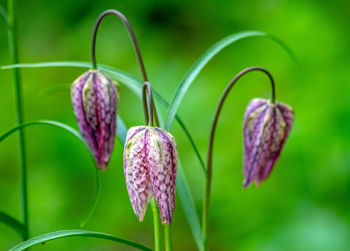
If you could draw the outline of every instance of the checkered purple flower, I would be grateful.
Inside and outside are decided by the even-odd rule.
[[[71,86],[71,97],[74,111],[81,134],[86,140],[88,144],[91,148],[95,156],[99,169],[106,170],[113,149],[116,130],[116,118],[118,99],[118,85],[99,70],[89,70],[89,71],[80,76]]]
[[[129,129],[124,149],[124,172],[128,191],[133,210],[141,222],[143,220],[148,204],[154,195],[160,211],[162,222],[164,225],[167,221],[170,226],[175,206],[175,192],[178,154],[175,140],[171,134],[161,128],[145,126],[137,126]]]
[[[253,99],[248,105],[245,113],[244,130],[244,174],[245,178],[244,183],[245,188],[249,186],[254,180],[259,185],[261,181],[265,180],[270,174],[275,163],[278,159],[283,146],[290,132],[294,119],[294,113],[292,108],[285,104],[276,102],[276,104],[272,104],[269,100],[261,99]]]

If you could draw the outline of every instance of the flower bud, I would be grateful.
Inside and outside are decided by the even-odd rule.
[[[292,108],[285,104],[276,102],[276,104],[272,104],[269,100],[259,99],[253,99],[248,105],[245,113],[244,130],[244,174],[245,178],[244,183],[245,188],[249,186],[254,180],[259,185],[261,181],[266,179],[270,174],[276,161],[278,160],[282,148],[290,132],[294,119],[294,113]]]
[[[71,86],[71,97],[75,116],[81,133],[94,153],[99,169],[106,170],[113,149],[116,130],[116,118],[118,99],[118,85],[99,70],[89,70],[89,71],[80,76]]]
[[[162,223],[171,223],[175,206],[175,193],[176,183],[177,161],[177,149],[175,140],[171,134],[161,128],[145,126],[138,126],[130,128],[127,134],[127,138],[124,149],[124,172],[128,191],[133,210],[141,222],[143,220],[148,204],[154,194],[160,211]]]

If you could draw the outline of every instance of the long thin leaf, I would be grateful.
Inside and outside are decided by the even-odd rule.
[[[117,131],[117,135],[123,144],[124,145],[126,140],[127,132],[128,130],[124,122],[120,116],[118,116],[117,119],[117,124],[118,126]]]
[[[89,237],[102,239],[114,241],[123,244],[142,250],[150,251],[153,250],[140,244],[104,233],[85,230],[61,230],[63,231],[58,231],[45,234],[32,238],[17,245],[10,249],[10,251],[20,251],[28,248],[38,244],[45,243],[52,240],[77,236],[82,237]]]
[[[99,171],[97,167],[95,158],[93,153],[91,149],[88,145],[85,140],[78,131],[71,127],[65,124],[55,121],[41,120],[43,121],[38,121],[21,124],[11,129],[2,135],[0,137],[0,142],[13,133],[22,128],[23,128],[36,125],[48,125],[57,127],[63,129],[76,137],[85,147],[88,151],[93,162],[96,170],[96,194],[92,205],[89,210],[86,218],[82,221],[81,226],[82,227],[85,225],[90,218],[93,213],[94,212],[98,202],[100,194],[100,188]]]
[[[94,158],[94,155],[92,151],[84,139],[77,130],[67,125],[56,121],[44,120],[39,120],[41,121],[37,121],[25,123],[14,127],[0,136],[0,142],[13,133],[19,129],[35,125],[50,125],[61,128],[73,135],[86,147],[92,157]]]
[[[96,170],[96,195],[93,204],[90,209],[90,210],[85,219],[81,222],[80,227],[84,227],[89,220],[93,214],[97,206],[100,196],[101,191],[100,178],[100,171],[97,167]],[[123,144],[125,144],[127,129],[121,117],[118,114],[117,119],[118,128],[117,131],[117,135],[120,139]]]
[[[194,238],[198,248],[200,251],[203,250],[203,243],[202,239],[203,239],[201,226],[200,223],[195,207],[194,201],[192,196],[181,165],[179,159],[178,163],[177,184],[177,185],[179,197],[180,197],[184,211],[185,214],[188,221]]]
[[[24,225],[16,219],[13,217],[1,211],[0,212],[0,222],[2,222],[6,224],[15,230],[23,237],[26,233],[26,229]]]
[[[104,71],[109,73],[114,79],[123,83],[132,91],[138,96],[141,97],[142,82],[138,80],[134,77],[129,74],[112,67],[104,65],[99,65],[99,68]],[[14,65],[2,66],[0,69],[21,68],[28,68],[51,67],[70,67],[91,68],[91,62],[67,61],[57,61],[55,62],[29,63],[20,64]],[[192,137],[184,123],[179,116],[175,114],[175,118],[179,123],[179,124],[185,133],[199,161],[204,174],[205,172],[205,167],[204,162],[194,141]],[[153,89],[153,94],[156,99],[164,106],[169,107],[169,103],[160,95],[155,91]]]
[[[199,250],[202,250],[202,245],[201,228],[199,222],[199,218],[196,212],[195,206],[185,177],[182,171],[181,167],[178,167],[181,173],[178,177],[178,181],[177,189],[184,208],[185,213],[195,239],[196,243],[198,246]],[[129,88],[139,97],[141,97],[141,92],[142,82],[128,74],[114,68],[108,66],[100,65],[99,64],[99,68],[104,71],[109,73],[118,81],[122,82]],[[90,68],[92,63],[86,62],[72,62],[62,61],[60,62],[32,63],[30,64],[21,64],[1,67],[1,69],[7,69],[15,67],[27,68],[48,67],[75,67]],[[186,134],[199,160],[204,172],[205,172],[204,162],[203,161],[199,154],[199,152],[189,132],[182,121],[177,115],[175,117]],[[125,140],[126,136],[127,128],[120,118],[118,121],[118,128],[117,133],[123,144],[125,144]],[[153,91],[155,98],[159,100],[164,106],[170,106],[160,95]]]
[[[207,64],[210,60],[222,50],[229,45],[243,39],[251,37],[262,37],[270,39],[276,42],[285,49],[294,61],[295,57],[292,51],[286,44],[276,37],[266,33],[258,31],[246,31],[244,32],[236,33],[225,38],[221,40],[208,49],[195,63],[187,73],[184,78],[181,82],[171,102],[168,112],[167,118],[166,125],[165,129],[169,131],[172,125],[175,116],[183,98],[189,88],[195,79],[201,71]]]

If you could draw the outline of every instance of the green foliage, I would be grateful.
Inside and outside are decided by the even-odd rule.
[[[107,234],[98,232],[83,230],[61,230],[63,231],[58,231],[45,234],[32,238],[26,241],[21,243],[10,249],[10,251],[20,251],[33,246],[39,244],[54,240],[56,239],[72,237],[89,237],[102,239],[109,240],[130,246],[142,250],[148,251],[153,250],[137,243],[120,238]]]

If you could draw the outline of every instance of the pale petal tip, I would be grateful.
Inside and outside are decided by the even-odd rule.
[[[102,171],[106,171],[108,164],[108,162],[100,161],[98,161],[98,165],[97,165],[100,170]]]
[[[247,180],[249,179],[244,179],[243,184],[243,188],[246,189],[251,185],[252,181]]]

